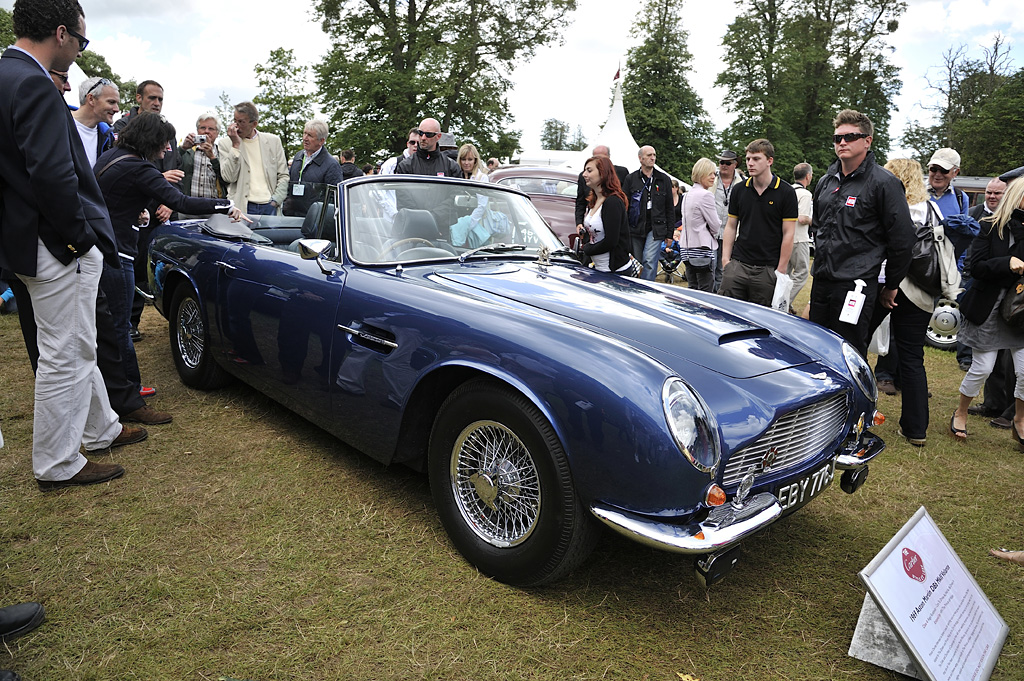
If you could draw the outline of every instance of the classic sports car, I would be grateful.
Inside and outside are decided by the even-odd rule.
[[[220,216],[157,228],[149,257],[150,281],[158,309],[169,319],[171,352],[181,378],[188,386],[211,390],[233,375],[377,460],[426,470],[440,519],[457,550],[482,572],[513,585],[536,585],[563,577],[587,557],[602,524],[647,545],[695,556],[697,575],[710,584],[733,567],[740,542],[823,493],[840,469],[843,489],[852,493],[865,480],[868,462],[885,447],[868,429],[875,423],[875,382],[865,360],[837,336],[802,319],[723,297],[601,273],[580,265],[549,231],[525,193],[496,185],[416,176],[374,176],[346,181],[309,204],[305,217],[268,219],[249,227]]]

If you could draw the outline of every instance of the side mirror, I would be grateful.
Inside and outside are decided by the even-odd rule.
[[[334,273],[334,270],[329,269],[325,266],[324,259],[330,254],[334,247],[331,241],[320,239],[300,239],[298,243],[300,257],[304,260],[315,260],[323,273],[329,275]]]

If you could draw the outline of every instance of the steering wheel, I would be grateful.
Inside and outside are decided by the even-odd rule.
[[[435,246],[432,242],[426,239],[417,237],[410,237],[395,242],[386,248],[379,254],[378,259],[380,261],[387,260],[387,256],[393,251],[397,250],[399,247],[415,243],[421,243],[431,247]]]

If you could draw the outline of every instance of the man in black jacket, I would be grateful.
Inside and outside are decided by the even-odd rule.
[[[395,174],[411,174],[437,176],[460,177],[461,171],[457,163],[441,152],[438,148],[441,133],[439,122],[431,117],[422,121],[416,132],[418,139],[418,150],[410,156],[399,161],[395,170]]]
[[[673,234],[675,224],[671,180],[665,173],[655,168],[656,154],[654,147],[647,145],[639,148],[638,155],[641,167],[628,175],[623,183],[623,189],[629,202],[628,211],[633,256],[643,263],[641,278],[652,281],[656,278],[659,259],[665,239]]]
[[[834,120],[834,148],[838,159],[824,174],[815,189],[812,229],[816,236],[816,249],[812,272],[813,281],[810,304],[810,320],[835,331],[866,357],[869,338],[869,324],[877,298],[885,308],[893,308],[899,284],[909,271],[915,234],[902,183],[892,174],[878,166],[870,149],[874,127],[867,115],[851,110],[842,110]],[[854,291],[858,280],[863,281],[864,305],[855,323],[839,321],[849,294]],[[878,279],[882,261],[886,261],[885,282],[880,290]]]
[[[119,263],[114,235],[102,196],[69,111],[50,78],[49,70],[66,71],[87,45],[84,11],[76,0],[16,0],[12,16],[17,42],[0,58],[0,182],[3,208],[0,217],[0,266],[14,272],[26,286],[38,322],[39,368],[36,376],[33,441],[33,472],[42,491],[107,481],[122,476],[125,470],[118,464],[97,464],[80,454],[81,445],[94,452],[146,438],[145,430],[121,425],[110,407],[96,360],[96,298],[104,259],[117,268]]]
[[[364,175],[364,172],[355,165],[354,160],[354,149],[344,149],[341,154],[341,170],[343,179],[350,179],[354,177],[359,177]]]

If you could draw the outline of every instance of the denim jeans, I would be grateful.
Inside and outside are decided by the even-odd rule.
[[[249,215],[277,215],[277,208],[270,203],[260,204],[248,202],[246,212]]]
[[[117,344],[120,351],[126,377],[133,384],[136,391],[141,387],[141,378],[134,346],[130,334],[130,320],[135,293],[134,265],[132,260],[122,257],[120,270],[104,264],[100,285],[106,297],[109,310],[113,321]]]
[[[647,233],[644,243],[642,262],[643,266],[641,278],[650,281],[654,281],[657,274],[659,258],[661,253],[663,240],[655,238],[653,230]]]

